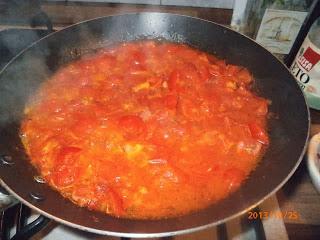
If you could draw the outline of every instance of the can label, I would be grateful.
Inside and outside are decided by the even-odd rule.
[[[267,8],[262,19],[259,29],[257,34],[256,41],[273,53],[280,54],[288,54],[299,31],[308,13],[309,12],[293,11],[285,10],[271,9]]]
[[[315,46],[310,40],[309,37],[306,37],[290,69],[292,74],[294,75],[300,86],[305,93],[308,100],[310,94],[313,97],[319,97],[320,102],[320,49]],[[319,107],[314,107],[317,108]]]

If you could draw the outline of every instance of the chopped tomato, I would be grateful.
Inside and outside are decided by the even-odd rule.
[[[54,173],[50,176],[52,180],[53,185],[58,188],[61,188],[68,187],[73,184],[76,178],[76,170],[66,166],[67,165],[62,165],[61,167],[57,168],[54,169]]]
[[[253,79],[252,76],[247,69],[243,68],[244,69],[240,69],[242,70],[238,72],[238,76],[237,76],[239,80],[239,82],[246,84],[247,84],[251,83]]]
[[[171,91],[176,91],[180,88],[178,86],[181,74],[180,73],[178,70],[174,70],[170,75],[170,77],[168,81],[168,86]]]
[[[166,106],[170,109],[175,109],[177,105],[178,102],[177,97],[176,95],[168,95],[164,97],[165,106]]]
[[[124,115],[126,116],[122,116],[119,120],[119,125],[124,131],[126,135],[126,136],[130,137],[141,136],[145,134],[146,132],[146,128],[145,124],[142,119],[138,116],[132,115]]]
[[[122,198],[119,196],[113,188],[109,187],[108,190],[108,196],[110,199],[110,204],[111,210],[116,216],[120,216],[124,214],[124,210]]]
[[[91,115],[90,117],[89,113],[87,114],[79,114],[77,118],[75,119],[75,123],[71,128],[72,132],[77,135],[81,135],[86,134],[93,130],[97,124],[98,122],[94,115]]]
[[[59,152],[57,158],[56,163],[64,164],[68,164],[71,162],[69,161],[74,162],[76,160],[73,157],[77,154],[79,154],[81,150],[81,148],[71,146],[69,147],[62,147]]]
[[[236,168],[231,168],[227,170],[226,170],[223,176],[225,180],[226,181],[227,181],[229,191],[231,191],[238,188],[245,177],[245,173],[241,170]]]
[[[228,65],[226,69],[227,75],[231,76],[236,74],[238,73],[240,69],[239,70],[239,66],[232,65]]]
[[[198,71],[201,77],[200,79],[206,81],[210,78],[210,73],[209,66],[199,66],[198,69]]]
[[[267,134],[264,129],[259,125],[256,123],[254,122],[249,124],[249,127],[252,137],[256,139],[263,144],[268,145],[269,143],[269,139]]]

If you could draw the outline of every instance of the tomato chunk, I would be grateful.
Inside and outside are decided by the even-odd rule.
[[[267,134],[263,128],[259,125],[256,123],[254,122],[249,124],[249,128],[252,136],[254,138],[261,143],[267,145],[269,144],[269,139]]]
[[[171,91],[177,91],[178,89],[179,80],[181,76],[180,72],[178,70],[174,70],[171,74],[168,82],[168,86]]]
[[[119,120],[119,125],[122,129],[127,137],[130,137],[128,138],[143,136],[146,132],[146,127],[144,122],[139,116],[131,115],[125,115],[127,116],[122,116]]]
[[[64,162],[72,159],[73,156],[81,151],[82,149],[78,147],[69,146],[67,147],[60,148],[62,149],[60,151],[57,158],[57,162]]]

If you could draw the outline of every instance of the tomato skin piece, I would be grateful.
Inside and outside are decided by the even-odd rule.
[[[178,83],[181,76],[180,72],[178,70],[174,70],[170,75],[170,77],[168,81],[168,88],[172,91],[177,91],[178,89]]]
[[[112,185],[108,183],[101,183],[96,186],[95,185],[95,190],[96,202],[90,204],[90,208],[95,209],[97,209],[101,211],[106,211],[108,214],[110,210],[115,216],[120,217],[125,214],[124,203],[122,199],[118,193],[115,189],[115,186]],[[99,209],[99,207],[102,207],[98,204],[99,202],[100,201],[104,202],[108,205],[103,205],[104,209]],[[107,207],[107,209],[104,208]]]
[[[212,64],[209,68],[209,71],[210,75],[217,77],[219,77],[221,74],[221,70],[219,66],[217,65]]]
[[[240,70],[238,66],[232,65],[228,65],[226,69],[227,75],[230,76],[236,75]]]
[[[230,168],[224,172],[223,177],[227,182],[229,186],[228,185],[229,191],[231,191],[238,188],[245,177],[245,173],[241,170],[236,168]]]
[[[74,182],[78,175],[80,175],[80,168],[77,166],[75,166],[76,159],[78,155],[79,155],[82,149],[77,147],[69,146],[67,147],[62,147],[59,152],[55,161],[53,170],[52,178],[54,185],[58,187],[66,187],[70,185]]]
[[[198,71],[201,77],[202,82],[203,81],[207,81],[210,77],[210,73],[209,68],[208,66],[200,66],[202,67],[198,68]]]
[[[254,138],[261,143],[265,145],[267,145],[269,144],[269,140],[268,136],[262,127],[257,124],[258,123],[253,122],[248,125],[252,136]]]
[[[252,82],[253,79],[251,74],[250,74],[248,70],[243,68],[243,69],[240,70],[237,74],[237,78],[238,78],[240,83],[249,84],[251,82]]]
[[[77,147],[69,146],[67,147],[65,147],[61,148],[59,154],[58,154],[56,162],[61,163],[67,163],[66,161],[70,160],[74,154],[75,155],[77,153],[81,153],[79,152],[83,149]]]
[[[61,112],[62,110],[62,106],[64,105],[60,102],[59,102],[55,99],[49,99],[47,100],[42,102],[40,106],[39,104],[39,110],[45,112]]]
[[[197,121],[202,119],[206,117],[205,114],[202,114],[201,103],[198,103],[194,101],[194,100],[190,98],[185,97],[179,100],[178,111],[187,119],[191,121]]]
[[[165,52],[170,53],[168,54],[179,53],[182,49],[182,47],[178,45],[174,44],[165,44],[167,45],[163,45],[161,48],[162,51]]]
[[[119,126],[124,132],[127,137],[132,138],[138,137],[140,136],[144,136],[146,132],[146,126],[144,122],[139,116],[133,115],[127,115],[120,117],[120,119],[118,121]]]
[[[268,103],[264,101],[261,101],[261,102],[257,109],[256,110],[257,115],[260,116],[266,116],[268,112]]]
[[[56,169],[54,169],[54,173],[51,176],[54,186],[55,186],[58,188],[68,187],[69,186],[74,183],[74,182],[76,178],[76,169],[71,170],[71,168],[65,165],[62,166]]]
[[[178,101],[177,96],[172,94],[170,95],[168,95],[164,98],[165,106],[169,108],[170,109],[175,109],[177,105]]]
[[[115,66],[115,59],[116,61],[115,57],[109,55],[105,53],[102,53],[102,55],[98,60],[96,63],[97,67],[100,69],[104,69],[109,70],[107,69],[111,68]]]
[[[134,64],[145,64],[146,60],[146,57],[142,52],[138,51],[134,53],[132,57],[133,57],[133,60]]]
[[[81,136],[81,135],[89,133],[97,124],[98,122],[95,116],[90,116],[86,114],[80,114],[76,122],[72,128],[71,129],[75,134]]]
[[[119,217],[125,213],[125,212],[122,199],[114,189],[110,187],[108,187],[109,194],[108,194],[110,198],[113,211],[115,215]]]

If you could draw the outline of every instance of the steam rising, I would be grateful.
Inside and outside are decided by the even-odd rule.
[[[164,18],[162,14],[153,14],[151,18],[149,14],[133,14],[128,17],[115,16],[82,23],[63,30],[48,37],[36,43],[17,57],[4,69],[0,75],[0,93],[1,97],[0,108],[0,125],[3,126],[13,121],[18,123],[22,116],[24,106],[39,86],[39,84],[49,78],[58,68],[88,52],[114,43],[142,39],[152,39],[156,38],[169,40],[177,42],[184,42],[185,38],[183,34],[179,34],[175,31],[177,26],[173,25],[169,18]],[[7,38],[4,43],[9,51],[14,55],[16,50],[17,39],[13,38]],[[182,29],[187,29],[187,27],[180,23]],[[37,39],[36,35],[30,38]]]
[[[49,75],[50,71],[49,71],[44,57],[28,56],[30,54],[24,54],[11,63],[2,73],[0,77],[0,94],[1,98],[0,107],[0,123],[2,127],[9,122],[15,122],[19,120],[22,114],[24,106],[29,96],[33,94],[37,87],[40,79],[46,79]]]

